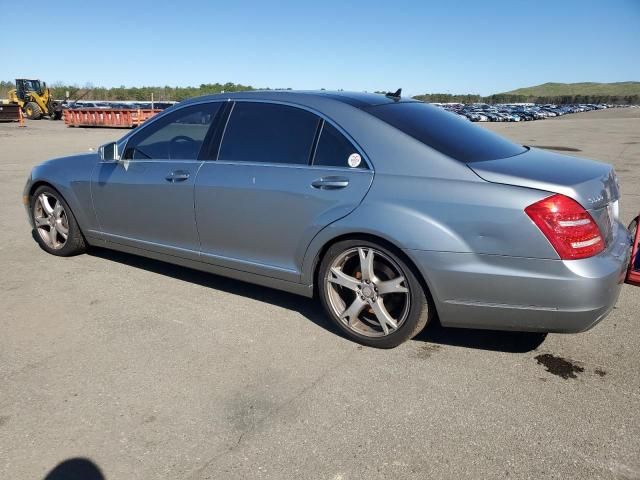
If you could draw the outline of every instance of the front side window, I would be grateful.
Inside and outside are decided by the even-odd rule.
[[[196,160],[208,131],[220,107],[220,103],[206,103],[186,107],[178,109],[147,126],[131,138],[127,144],[124,155],[124,159]]]
[[[314,139],[320,118],[305,110],[285,105],[253,102],[237,102],[234,106],[230,115],[221,144],[218,159],[224,161],[233,161],[308,165]]]
[[[356,168],[367,168],[366,164],[353,145],[344,135],[328,122],[324,122],[315,153],[313,164],[320,166],[326,166]]]

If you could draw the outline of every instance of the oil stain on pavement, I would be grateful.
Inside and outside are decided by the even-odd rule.
[[[577,378],[577,374],[584,372],[584,368],[572,362],[561,357],[550,354],[542,354],[535,357],[538,363],[544,366],[548,372],[549,372],[564,379]]]

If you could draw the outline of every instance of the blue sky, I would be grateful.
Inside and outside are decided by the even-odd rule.
[[[292,2],[120,1],[30,1],[28,10],[44,21],[1,23],[0,40],[3,62],[1,79],[29,76],[85,86],[88,82],[96,86],[189,85],[230,81],[259,87],[309,89],[390,90],[402,87],[405,94],[436,92],[489,94],[546,82],[613,81],[640,80],[640,0],[420,1],[352,1]],[[0,12],[14,11],[19,2],[0,0]],[[25,29],[25,25],[36,25],[34,30]]]

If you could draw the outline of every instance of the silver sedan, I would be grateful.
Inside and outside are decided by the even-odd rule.
[[[414,336],[437,316],[443,326],[554,332],[585,331],[604,318],[614,306],[628,262],[630,241],[628,232],[618,220],[619,185],[610,165],[517,145],[438,108],[394,94],[274,91],[237,93],[196,98],[168,109],[117,141],[103,146],[97,152],[50,160],[34,168],[25,186],[24,201],[36,240],[45,251],[58,256],[76,255],[89,246],[121,250],[320,299],[330,319],[349,337],[368,346],[391,348]]]

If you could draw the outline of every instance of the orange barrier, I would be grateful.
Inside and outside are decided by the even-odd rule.
[[[65,124],[70,127],[84,127],[88,126],[101,127],[130,128],[136,127],[163,110],[156,109],[101,109],[91,108],[89,109],[65,109],[63,112]]]

